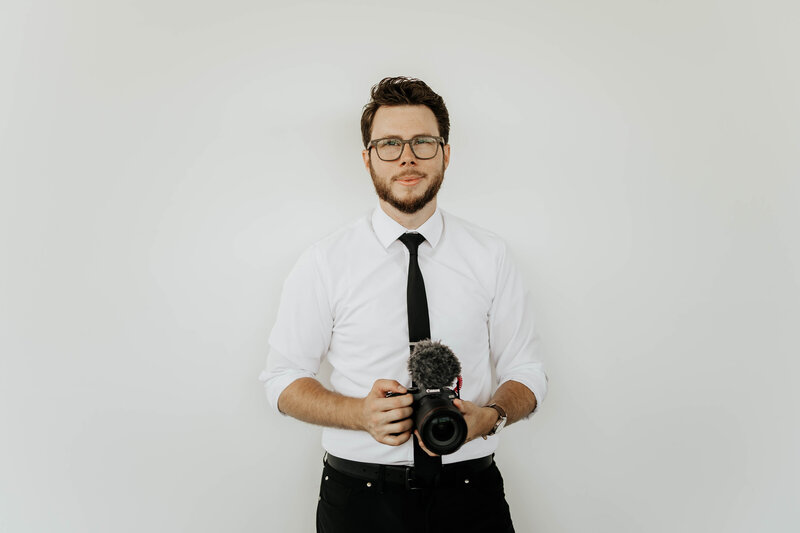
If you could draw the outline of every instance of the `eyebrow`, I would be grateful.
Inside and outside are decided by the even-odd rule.
[[[380,137],[379,137],[373,140],[384,139],[397,139],[404,140],[402,136],[396,135],[388,135]],[[427,133],[418,133],[409,138],[411,139],[419,137],[436,137],[438,136],[433,134]]]

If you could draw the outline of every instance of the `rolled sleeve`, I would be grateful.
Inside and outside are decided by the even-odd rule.
[[[273,349],[269,352],[267,368],[261,372],[259,379],[263,383],[269,403],[278,413],[283,414],[278,408],[278,400],[283,391],[293,382],[298,379],[305,377],[315,378],[316,371],[305,370],[299,369],[293,366],[292,362],[275,350]]]
[[[294,381],[303,377],[315,377],[330,345],[333,320],[325,283],[319,265],[319,260],[316,249],[312,246],[297,262],[283,285],[280,304],[276,321],[269,338],[270,349],[266,367],[258,377],[264,386],[270,405],[279,413],[278,400],[282,392]]]
[[[536,398],[536,408],[526,418],[538,411],[547,393],[548,381],[541,355],[541,343],[535,328],[535,321],[529,295],[525,289],[518,271],[508,255],[507,249],[504,244],[498,269],[497,286],[490,310],[489,319],[490,353],[496,369],[498,385],[512,380],[521,383],[530,389]]]

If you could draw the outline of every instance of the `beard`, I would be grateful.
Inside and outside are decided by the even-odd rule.
[[[443,181],[444,169],[444,161],[443,159],[441,169],[437,172],[433,174],[426,174],[422,172],[409,171],[405,171],[389,178],[385,178],[377,175],[370,159],[369,167],[374,187],[379,198],[405,214],[414,214],[420,210],[436,197]],[[396,180],[403,178],[407,176],[420,176],[429,181],[428,185],[421,195],[405,195],[401,198],[394,194],[392,190],[392,183]]]

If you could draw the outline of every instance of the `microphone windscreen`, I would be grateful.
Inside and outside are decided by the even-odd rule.
[[[409,358],[408,367],[413,382],[422,389],[438,389],[451,386],[461,372],[460,362],[450,348],[441,343],[428,340],[424,340],[416,343],[415,347]]]

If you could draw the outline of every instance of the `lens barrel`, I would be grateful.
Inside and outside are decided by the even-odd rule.
[[[450,454],[459,449],[466,439],[467,433],[467,426],[462,414],[452,403],[453,392],[443,388],[441,392],[415,394],[414,418],[415,426],[419,431],[423,442],[430,451],[442,455]]]

